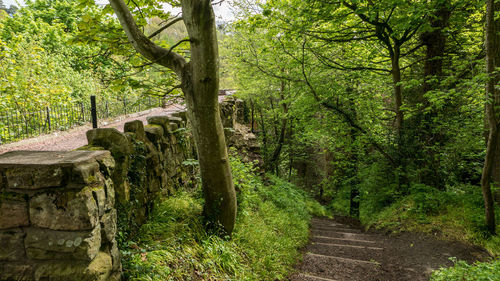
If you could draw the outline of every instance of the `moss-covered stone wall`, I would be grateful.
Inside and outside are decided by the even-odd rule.
[[[115,192],[108,171],[113,169],[115,162],[108,151],[35,152],[31,151],[15,151],[0,155],[0,280],[119,280],[121,265],[116,240],[116,225]]]
[[[118,229],[121,234],[131,232],[146,221],[157,199],[164,197],[179,189],[194,190],[198,184],[198,172],[196,162],[196,150],[190,135],[185,112],[179,112],[171,116],[161,116],[149,117],[147,126],[140,121],[125,123],[124,132],[113,129],[95,129],[87,132],[88,145],[75,151],[61,152],[15,151],[0,155],[0,280],[120,280],[121,266],[117,240]],[[242,103],[233,99],[221,103],[221,117],[226,128],[227,141],[241,149],[249,138],[249,134],[239,133],[235,120],[242,120]],[[251,149],[258,149],[254,138],[250,137]]]

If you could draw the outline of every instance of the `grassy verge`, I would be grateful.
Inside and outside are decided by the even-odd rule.
[[[388,192],[380,192],[383,188],[374,193],[368,188],[362,190],[360,220],[365,226],[397,232],[405,231],[427,233],[448,240],[456,240],[484,247],[493,256],[500,257],[500,236],[490,236],[485,227],[483,202],[480,186],[465,185],[450,187],[445,192],[423,185],[414,185],[410,190],[410,194],[396,199]],[[469,265],[463,261],[456,261],[453,267],[438,270],[433,273],[431,281],[472,280],[500,280],[500,260],[495,261],[478,263]],[[340,191],[336,199],[331,204],[334,213],[347,214],[349,209],[348,193]],[[500,225],[500,216],[497,216],[497,226]],[[497,233],[500,233],[500,227],[497,227]],[[495,211],[500,214],[500,207]]]
[[[448,268],[443,268],[437,271],[434,271],[431,278],[431,281],[448,281],[452,280],[469,281],[485,281],[500,280],[500,260],[496,259],[498,260],[491,262],[480,262],[470,265],[463,261],[455,261],[455,266]]]
[[[398,200],[389,206],[378,211],[368,206],[362,211],[361,222],[369,227],[390,229],[395,232],[406,231],[428,233],[449,240],[456,240],[484,247],[494,256],[500,256],[500,237],[489,235],[485,226],[483,201],[480,188],[476,186],[459,186],[450,188],[446,191],[440,191],[434,188],[416,184],[409,195]],[[497,225],[500,224],[500,215],[497,221]]]
[[[307,244],[309,219],[311,215],[324,215],[326,210],[294,186],[275,177],[267,177],[265,184],[254,172],[252,167],[233,157],[231,161],[235,185],[238,191],[238,216],[235,231],[231,240],[226,240],[206,233],[203,228],[201,214],[203,201],[198,194],[179,193],[158,204],[151,220],[142,227],[133,241],[124,242],[122,247],[125,277],[131,280],[270,280],[283,279],[289,274],[299,255],[299,248]]]

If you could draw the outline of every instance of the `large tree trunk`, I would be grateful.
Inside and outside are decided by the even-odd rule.
[[[219,112],[218,94],[219,86],[218,63],[218,50],[215,26],[215,17],[211,5],[211,1],[189,0],[182,0],[182,6],[183,18],[188,32],[191,44],[191,60],[185,72],[182,76],[182,87],[185,94],[189,118],[192,124],[194,140],[197,146],[205,203],[204,208],[204,216],[210,228],[218,228],[219,226],[209,224],[220,223],[225,233],[229,234],[233,231],[236,215],[236,196],[233,184],[222,124]]]
[[[444,178],[441,174],[441,170],[439,159],[436,154],[439,149],[439,144],[443,138],[442,133],[434,131],[435,122],[434,120],[437,115],[436,110],[431,109],[430,111],[424,110],[431,105],[425,95],[425,94],[433,90],[439,89],[443,74],[443,58],[445,53],[446,41],[447,37],[442,31],[447,27],[451,12],[450,4],[445,1],[439,1],[434,4],[435,12],[430,17],[430,25],[432,29],[424,32],[421,36],[422,42],[426,47],[426,52],[423,76],[424,79],[422,89],[419,93],[415,102],[421,104],[421,109],[414,119],[415,134],[417,142],[415,147],[414,160],[418,166],[422,168],[419,175],[420,182],[444,191],[445,185]]]
[[[486,155],[481,180],[481,184],[485,209],[486,224],[490,233],[494,234],[496,230],[495,221],[493,198],[491,190],[491,179],[496,149],[498,145],[498,133],[499,125],[496,114],[496,108],[500,103],[500,98],[495,90],[495,86],[498,81],[499,75],[495,73],[495,67],[500,66],[500,61],[496,61],[497,54],[500,50],[497,32],[500,31],[496,29],[495,14],[499,9],[500,4],[494,4],[495,0],[487,0],[486,23],[486,37],[485,41],[486,49],[486,66],[489,77],[487,84],[486,91],[487,102],[486,103],[486,116],[488,120],[489,132]]]
[[[181,0],[184,21],[188,31],[191,50],[190,63],[171,49],[166,49],[157,45],[144,35],[137,25],[128,7],[123,0],[110,0],[110,3],[116,14],[130,42],[138,52],[151,61],[169,68],[177,74],[182,82],[181,86],[184,93],[188,109],[188,115],[192,125],[194,139],[197,147],[203,188],[205,198],[204,215],[208,227],[215,228],[221,227],[222,232],[230,235],[234,227],[236,215],[236,197],[232,180],[222,124],[219,113],[218,95],[219,87],[218,60],[218,49],[215,25],[215,18],[210,0]]]

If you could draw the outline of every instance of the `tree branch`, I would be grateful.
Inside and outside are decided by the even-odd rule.
[[[174,24],[184,19],[181,17],[177,18],[176,18],[162,27],[157,30],[147,37],[150,39],[151,39]]]
[[[394,165],[395,163],[394,159],[374,140],[370,137],[368,131],[367,131],[359,125],[357,123],[348,112],[344,111],[340,106],[335,105],[322,100],[316,90],[312,85],[309,80],[305,70],[305,51],[306,39],[302,46],[302,64],[301,68],[303,77],[306,84],[310,90],[315,100],[320,103],[320,105],[327,109],[332,110],[336,112],[353,128],[362,133],[367,137],[371,145],[376,149],[385,157],[389,160],[390,163]]]
[[[155,44],[140,31],[128,7],[123,0],[110,0],[110,3],[116,14],[129,40],[137,51],[152,62],[155,62],[168,68],[176,72],[178,76],[181,76],[184,68],[187,63],[185,59],[181,55],[161,47]]]

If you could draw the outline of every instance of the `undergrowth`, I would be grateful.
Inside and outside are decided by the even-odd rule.
[[[256,175],[253,166],[242,162],[238,158],[232,157],[231,163],[235,185],[238,196],[238,216],[232,239],[223,239],[206,233],[203,227],[201,215],[203,203],[200,192],[194,194],[180,192],[158,204],[150,221],[141,227],[138,235],[131,241],[126,242],[122,247],[125,278],[131,280],[270,280],[283,279],[289,274],[299,255],[298,249],[307,243],[308,235],[308,225],[311,215],[326,215],[326,210],[293,185],[276,177],[268,176],[264,182]]]
[[[480,186],[458,184],[454,186],[448,186],[446,190],[441,190],[421,184],[413,184],[409,189],[407,195],[398,194],[395,187],[378,181],[371,182],[366,180],[359,186],[361,191],[360,218],[361,223],[367,228],[383,229],[394,232],[417,232],[430,234],[443,239],[460,241],[484,247],[494,257],[500,256],[500,235],[492,236],[488,233],[485,224],[483,199]],[[500,280],[500,260],[481,262],[470,265],[463,261],[456,261],[453,267],[433,271],[432,281],[473,280]],[[346,186],[338,191],[330,206],[334,213],[347,215],[349,210],[349,194],[350,188]],[[500,225],[500,216],[497,216],[497,225]],[[496,214],[500,213],[500,208],[496,208]],[[498,226],[497,233],[500,231]]]
[[[449,240],[456,240],[481,246],[488,250],[494,256],[500,255],[500,236],[490,236],[485,226],[484,215],[484,207],[480,188],[476,186],[465,185],[450,187],[445,192],[425,185],[414,185],[410,190],[410,194],[397,200],[389,206],[378,211],[369,205],[362,209],[361,216],[362,223],[369,227],[382,228],[395,232],[406,231],[428,233]],[[500,224],[499,219],[496,224]]]
[[[485,281],[500,280],[500,259],[492,262],[478,262],[472,265],[468,265],[466,262],[453,259],[455,266],[448,268],[442,268],[438,271],[434,271],[431,277],[431,281],[448,281],[452,280],[469,281]]]

